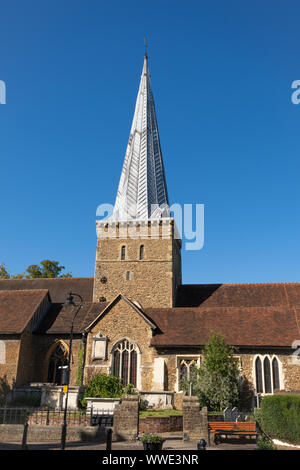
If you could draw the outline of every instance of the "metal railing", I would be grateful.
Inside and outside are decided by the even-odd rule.
[[[23,424],[27,421],[29,426],[36,425],[45,426],[57,426],[62,425],[64,417],[64,410],[59,410],[35,408],[1,407],[0,410],[0,424]],[[113,426],[113,411],[103,410],[96,410],[68,409],[67,414],[67,424],[71,426],[94,426],[109,427]]]

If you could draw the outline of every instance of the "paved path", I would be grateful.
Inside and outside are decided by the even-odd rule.
[[[165,434],[164,436],[165,440],[163,448],[165,450],[197,450],[197,441],[183,441],[180,435],[177,436]],[[106,443],[84,442],[66,442],[66,450],[97,450],[102,451],[106,450]],[[253,443],[246,444],[240,443],[224,443],[211,447],[207,447],[207,450],[255,450],[255,444]],[[112,450],[143,450],[141,442],[127,441],[125,442],[112,442]],[[28,442],[28,450],[60,450],[60,442],[48,443],[32,443]],[[0,450],[21,450],[21,445],[18,443],[0,443]]]

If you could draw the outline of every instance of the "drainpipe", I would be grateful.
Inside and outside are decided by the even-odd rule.
[[[81,368],[81,377],[80,386],[84,385],[83,384],[84,376],[84,371],[86,355],[87,336],[88,332],[86,331],[85,330],[82,334],[82,338],[83,352]]]

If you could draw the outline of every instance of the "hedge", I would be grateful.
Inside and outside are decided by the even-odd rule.
[[[275,438],[295,444],[300,443],[300,395],[274,395],[272,396],[266,396],[263,398],[259,412],[259,423],[261,426],[263,431],[268,434],[273,438]]]

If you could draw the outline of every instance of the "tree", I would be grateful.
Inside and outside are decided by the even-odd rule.
[[[72,277],[71,273],[60,274],[65,268],[64,266],[60,266],[58,261],[50,260],[44,260],[40,262],[40,265],[34,264],[29,266],[24,273],[19,273],[15,275],[10,276],[5,268],[4,262],[0,266],[0,279],[19,279],[50,278],[68,278]]]
[[[40,262],[40,266],[38,265],[32,265],[27,268],[26,272],[29,274],[30,278],[48,278],[67,277],[71,277],[71,274],[69,273],[62,275],[60,275],[61,271],[65,269],[65,267],[63,266],[59,266],[59,262],[58,261],[50,260],[44,260]]]
[[[29,278],[37,278],[48,277],[43,275],[42,271],[39,265],[33,264],[35,265],[30,265],[26,270],[26,271],[28,274],[24,277]]]
[[[219,411],[223,410],[227,407],[232,407],[238,405],[239,395],[239,377],[240,373],[238,363],[233,354],[235,350],[226,344],[225,339],[220,335],[211,333],[209,342],[205,347],[203,353],[203,363],[198,371],[198,376],[194,392],[199,396],[202,406],[207,406],[209,410],[215,411]]]
[[[2,262],[0,265],[0,279],[10,279],[10,275],[6,269],[5,266],[6,265]]]

